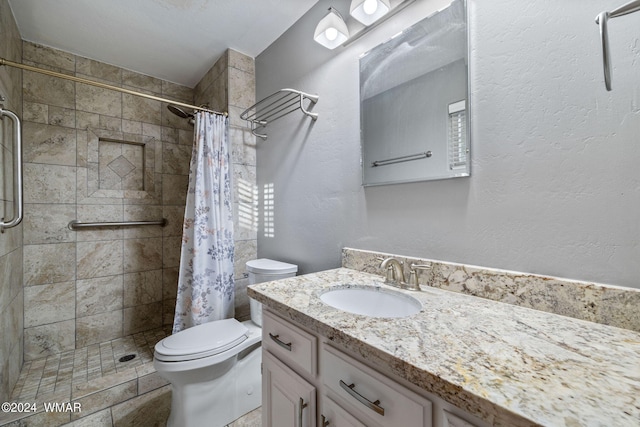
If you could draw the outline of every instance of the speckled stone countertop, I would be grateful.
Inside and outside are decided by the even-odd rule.
[[[248,295],[285,317],[328,338],[338,345],[360,356],[374,366],[379,366],[495,426],[640,426],[640,333],[428,287],[421,292],[406,292],[423,302],[423,310],[414,316],[396,319],[366,317],[337,310],[323,303],[318,295],[336,285],[385,286],[380,276],[342,268],[276,281],[253,285],[248,288]]]

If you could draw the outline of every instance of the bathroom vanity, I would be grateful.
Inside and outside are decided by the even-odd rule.
[[[249,296],[264,304],[263,345],[263,426],[295,426],[406,426],[435,427],[534,426],[638,425],[640,418],[640,333],[424,286],[422,291],[399,291],[384,284],[381,276],[345,268],[341,268],[248,287]],[[404,292],[421,302],[422,310],[414,315],[397,318],[380,318],[349,313],[326,305],[320,297],[329,290],[344,286],[376,288]]]

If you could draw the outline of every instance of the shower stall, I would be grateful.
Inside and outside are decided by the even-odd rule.
[[[0,303],[3,331],[0,353],[3,362],[0,392],[1,401],[33,400],[39,402],[55,399],[82,403],[82,414],[63,413],[58,424],[110,410],[114,420],[127,410],[124,405],[134,401],[159,403],[164,398],[162,384],[151,367],[153,345],[170,331],[174,313],[183,216],[194,130],[187,113],[175,116],[172,109],[207,104],[221,111],[240,111],[254,103],[253,92],[253,61],[230,49],[193,89],[20,40],[16,25],[12,27],[14,44],[0,47],[0,58],[106,84],[101,86],[26,69],[0,67],[0,90],[8,98],[3,104],[23,119],[24,219],[20,225],[0,234]],[[236,180],[255,187],[255,140],[239,118],[231,120],[231,136],[234,147],[233,169]],[[236,231],[236,317],[243,319],[249,314],[243,263],[256,256],[256,229],[244,229]],[[1,203],[5,215],[14,203],[12,175],[3,165]],[[254,212],[255,196],[240,195],[236,190],[234,217],[249,204]],[[0,147],[4,166],[14,153],[6,139],[11,130],[5,123]],[[0,425],[21,418],[43,414],[0,414]],[[1,1],[0,12],[3,21],[13,20],[7,2]],[[164,98],[178,102],[169,111]],[[108,88],[114,85],[126,91]]]

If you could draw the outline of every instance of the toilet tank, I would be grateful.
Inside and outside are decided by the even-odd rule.
[[[261,258],[262,259],[251,260],[246,263],[246,266],[249,278],[249,285],[265,282],[272,281],[295,276],[298,269],[297,265],[269,259]],[[262,326],[262,304],[250,298],[251,319],[257,326]]]

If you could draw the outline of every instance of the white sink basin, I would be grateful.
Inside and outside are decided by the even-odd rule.
[[[321,301],[328,305],[343,311],[373,317],[398,318],[410,316],[417,313],[422,309],[422,305],[419,300],[403,293],[378,287],[356,286],[350,287],[338,286],[340,287],[331,288],[320,295]]]

